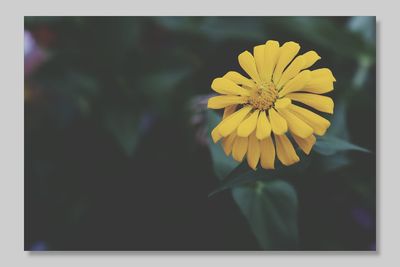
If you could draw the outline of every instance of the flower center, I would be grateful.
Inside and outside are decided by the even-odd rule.
[[[262,110],[266,110],[272,107],[278,96],[278,93],[275,86],[272,82],[261,85],[262,86],[258,86],[258,88],[253,90],[249,98],[248,103],[254,107],[256,109]]]

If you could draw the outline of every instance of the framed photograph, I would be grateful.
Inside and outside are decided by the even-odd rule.
[[[25,138],[24,217],[25,251],[376,251],[376,20],[374,16],[336,17],[239,17],[158,16],[150,17],[53,17],[25,16],[24,21],[24,131]]]

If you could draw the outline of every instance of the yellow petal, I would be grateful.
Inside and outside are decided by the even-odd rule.
[[[237,105],[232,105],[228,106],[224,109],[223,118],[224,119],[228,117],[228,116],[232,114],[236,111]]]
[[[266,42],[264,50],[264,64],[265,72],[260,75],[265,75],[261,78],[266,81],[271,81],[272,79],[272,75],[278,59],[280,46],[279,48],[279,42],[270,40]]]
[[[275,107],[279,109],[286,108],[291,104],[291,99],[287,98],[280,98],[282,99],[277,99],[274,105]]]
[[[313,134],[313,128],[311,127],[287,109],[278,109],[278,111],[287,122],[289,130],[295,134],[302,138],[306,138]]]
[[[316,139],[314,135],[310,135],[310,136],[306,138],[302,138],[292,133],[292,135],[294,139],[298,145],[303,151],[304,153],[308,155],[310,152],[312,148],[316,141]]]
[[[240,124],[237,130],[237,135],[241,137],[247,137],[255,130],[257,123],[258,116],[259,114],[259,110],[256,110],[247,118]]]
[[[313,112],[301,107],[292,104],[288,107],[293,113],[306,123],[313,128],[315,134],[320,135],[320,136],[324,135],[327,129],[330,125],[330,122],[324,118],[318,115]]]
[[[292,100],[300,102],[309,106],[317,110],[331,114],[333,114],[334,103],[332,99],[329,97],[320,95],[303,93],[292,93],[287,95],[286,96],[286,97],[292,99]]]
[[[219,132],[218,126],[220,125],[217,125],[211,132],[211,136],[213,140],[214,143],[216,143],[223,137]]]
[[[230,71],[223,76],[223,77],[232,81],[238,85],[241,85],[253,88],[255,87],[255,83],[251,80],[245,77],[239,73],[234,71]]]
[[[271,136],[260,141],[260,148],[261,152],[260,163],[263,169],[274,169],[275,153],[275,148]]]
[[[303,56],[305,60],[305,65],[304,63],[303,69],[309,68],[310,67],[317,61],[322,58],[314,51],[309,51],[302,55]]]
[[[301,70],[304,69],[304,66],[306,62],[303,56],[297,56],[293,61],[286,69],[283,73],[278,83],[277,88],[279,89],[291,79],[298,75]]]
[[[232,150],[233,144],[237,134],[233,133],[232,134],[222,140],[222,146],[224,151],[227,156],[229,156]]]
[[[212,130],[211,135],[214,142],[215,143],[216,143],[223,137],[219,132],[218,126],[222,123],[221,122]],[[237,105],[233,105],[226,107],[224,110],[223,119],[227,118],[229,116],[235,112]],[[222,144],[224,144],[224,142],[228,137],[226,138],[223,139]],[[231,134],[235,136],[237,134]]]
[[[302,89],[301,91],[303,91],[318,94],[323,94],[332,91],[334,88],[333,83],[334,82],[324,77],[322,78],[311,78]]]
[[[285,42],[287,43],[283,44],[279,51],[279,56],[273,75],[273,80],[276,85],[279,81],[282,75],[283,71],[286,67],[292,60],[297,54],[300,49],[300,45],[294,42]]]
[[[208,103],[208,108],[213,109],[219,109],[224,108],[231,105],[240,104],[246,103],[248,98],[247,97],[239,96],[225,95],[221,95],[223,96],[217,96],[209,98]]]
[[[237,136],[234,141],[232,151],[232,155],[235,160],[241,162],[243,159],[247,151],[248,143],[248,138],[246,137],[239,137]]]
[[[311,71],[307,70],[303,70],[295,77],[284,85],[282,89],[279,92],[279,97],[282,97],[291,92],[302,90],[305,86],[310,80],[311,78]]]
[[[230,80],[225,78],[217,78],[215,79],[214,79],[211,85],[211,88],[216,92],[222,94],[234,95],[249,96],[250,94],[249,90],[248,90],[237,85],[237,84]]]
[[[257,69],[254,58],[249,51],[245,51],[238,56],[239,63],[240,65],[247,74],[255,81],[260,84],[261,84],[261,82]]]
[[[256,137],[254,131],[249,137],[248,143],[247,160],[250,167],[255,171],[260,158],[260,145],[258,140]]]
[[[324,78],[330,81],[336,81],[336,80],[332,73],[330,69],[326,68],[320,68],[322,69],[318,69],[311,71],[311,74],[312,78]]]
[[[252,109],[252,107],[248,106],[246,106],[237,111],[231,115],[229,116],[220,123],[219,130],[220,134],[225,137],[227,136],[237,129],[237,128],[242,121]]]
[[[254,47],[254,57],[256,64],[257,69],[260,79],[263,80],[263,75],[261,74],[265,73],[264,56],[264,51],[265,45],[259,45]]]
[[[286,135],[274,135],[275,137],[276,145],[276,149],[277,155],[280,161],[281,161],[283,165],[288,166],[293,164],[299,161],[299,158],[296,153],[290,141],[287,137]]]
[[[269,118],[271,123],[271,127],[273,132],[278,135],[281,135],[287,132],[288,127],[287,124],[286,120],[280,115],[272,108],[270,109],[269,110]]]
[[[256,137],[260,140],[264,139],[270,136],[271,132],[271,126],[267,117],[265,111],[261,111],[259,115],[257,124],[256,133]]]

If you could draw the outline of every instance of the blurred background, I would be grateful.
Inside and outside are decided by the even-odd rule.
[[[298,250],[376,250],[376,106],[375,17],[25,17],[24,41],[25,107],[25,250],[257,250],[261,248],[228,189],[210,198],[208,194],[218,186],[219,182],[214,172],[208,142],[204,101],[211,92],[211,80],[231,70],[241,71],[237,62],[237,55],[272,38],[280,42],[297,41],[302,47],[301,51],[316,50],[322,58],[313,68],[330,67],[337,80],[332,96],[335,102],[335,111],[329,133],[368,149],[372,153],[343,152],[319,158],[317,167],[290,181],[298,194]]]

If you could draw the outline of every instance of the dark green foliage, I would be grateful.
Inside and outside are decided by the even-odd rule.
[[[197,250],[255,250],[259,249],[369,250],[375,242],[375,174],[376,136],[375,17],[49,17],[25,17],[25,30],[31,34],[44,58],[40,63],[28,69],[34,58],[29,52],[25,57],[25,248],[30,250],[43,241],[49,250]],[[212,144],[209,131],[219,120],[219,114],[205,111],[204,103],[193,108],[193,99],[212,93],[210,86],[213,79],[231,70],[241,71],[237,61],[237,54],[269,39],[300,42],[303,51],[314,50],[323,57],[314,68],[329,67],[336,78],[335,89],[330,95],[335,101],[334,116],[326,116],[332,123],[326,137],[320,138],[310,156],[299,153],[301,162],[288,168],[277,165],[275,171],[251,170],[246,162],[239,164],[225,155],[219,144]]]

